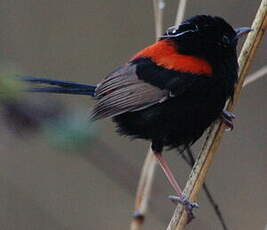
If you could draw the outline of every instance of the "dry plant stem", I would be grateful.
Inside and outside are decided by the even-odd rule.
[[[210,132],[204,145],[192,170],[184,190],[183,192],[185,196],[189,198],[191,201],[195,201],[196,197],[202,186],[206,177],[208,170],[210,166],[221,141],[225,129],[225,125],[221,122],[218,121],[211,127]],[[232,111],[233,107],[240,96],[240,92],[244,82],[246,74],[250,66],[256,50],[262,38],[266,28],[267,20],[267,0],[262,0],[261,4],[259,8],[253,23],[252,28],[255,30],[249,34],[243,47],[241,53],[239,57],[239,63],[240,69],[238,82],[235,91],[233,100],[228,103],[227,108],[228,111]],[[178,205],[168,226],[166,230],[183,230],[187,222],[187,216],[182,206]]]
[[[165,6],[165,2],[162,0],[153,0],[154,13],[155,21],[155,31],[156,39],[157,39],[162,35],[163,21],[163,10]]]
[[[141,229],[145,216],[150,195],[153,182],[154,174],[157,162],[155,158],[154,154],[151,148],[150,147],[147,155],[142,169],[140,178],[136,195],[135,206],[135,217],[132,221],[130,229],[133,230],[137,230]]]
[[[175,22],[175,26],[179,25],[180,23],[181,25],[182,20],[183,20],[186,8],[187,0],[180,0],[179,3],[179,5],[177,9],[177,13]]]
[[[248,84],[252,83],[261,78],[265,76],[266,74],[267,76],[267,66],[265,66],[261,68],[252,74],[247,77],[243,85],[243,87],[247,86]]]
[[[136,194],[135,207],[135,218],[132,220],[130,228],[132,230],[140,230],[143,224],[151,192],[153,181],[155,169],[156,169],[157,161],[150,146],[141,173]],[[162,35],[163,12],[165,5],[164,0],[153,0],[154,13],[155,17],[155,28],[156,40]]]

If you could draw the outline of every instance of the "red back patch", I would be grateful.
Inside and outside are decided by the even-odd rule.
[[[138,58],[145,57],[149,58],[158,65],[166,68],[171,70],[176,70],[182,72],[186,72],[195,74],[199,74],[212,75],[212,68],[210,64],[205,60],[201,58],[195,57],[189,55],[185,55],[179,54],[174,46],[170,42],[165,40],[162,40],[157,42],[152,45],[145,48],[136,54],[131,60]]]

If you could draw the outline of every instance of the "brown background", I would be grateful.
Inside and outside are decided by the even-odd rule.
[[[87,155],[67,154],[55,150],[48,146],[43,139],[38,136],[18,138],[1,126],[0,165],[0,230],[45,230],[128,229],[133,207],[134,196],[139,174],[148,144],[140,140],[132,142],[115,134],[113,124],[109,121],[103,121],[98,139],[90,148]],[[27,74],[96,83],[112,69],[124,62],[133,54],[154,40],[154,30],[152,1],[100,0],[96,1],[84,0],[0,0],[0,64],[12,63]],[[237,117],[234,131],[226,134],[218,154],[209,174],[208,182],[225,216],[230,229],[263,229],[267,221],[267,168],[266,139],[267,135],[266,122],[267,113],[266,104],[266,88],[267,80],[265,77],[243,90],[241,98],[235,111]],[[188,2],[187,16],[203,13],[222,16],[234,26],[249,26],[260,2],[259,0],[230,0],[220,1],[209,0],[195,1]],[[157,170],[155,186],[153,188],[153,195],[145,229],[165,229],[174,209],[166,197],[173,192],[160,171]],[[197,218],[187,229],[221,229],[202,193],[200,199],[201,208],[197,212]],[[189,171],[182,160],[175,154],[166,154],[179,181],[184,183]],[[81,105],[85,108],[93,102],[86,97],[57,96],[71,106]],[[173,23],[178,1],[166,1],[165,28]],[[253,64],[253,71],[266,64],[266,36]]]

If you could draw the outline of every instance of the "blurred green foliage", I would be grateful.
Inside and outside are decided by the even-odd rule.
[[[19,94],[21,94],[23,87],[24,89],[26,85],[24,82],[17,80],[16,76],[18,72],[17,72],[14,67],[14,70],[6,69],[0,69],[0,101],[15,100],[18,98]]]
[[[64,151],[78,151],[88,147],[96,135],[96,130],[95,126],[89,119],[86,115],[89,111],[85,111],[77,110],[79,111],[74,111],[70,114],[66,114],[57,119],[56,120],[44,123],[43,130],[43,134],[47,140],[52,146]]]
[[[90,122],[88,112],[81,109],[81,107],[71,108],[69,110],[67,106],[56,100],[56,95],[53,95],[53,99],[51,102],[51,97],[45,97],[44,95],[33,93],[23,93],[26,88],[30,87],[30,84],[22,81],[16,76],[19,73],[12,66],[8,68],[2,68],[0,64],[0,96],[1,116],[5,121],[11,130],[27,135],[41,135],[51,146],[64,151],[77,151],[81,150],[89,145],[95,136],[95,130],[94,125]]]

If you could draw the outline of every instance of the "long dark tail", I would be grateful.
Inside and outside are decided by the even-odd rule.
[[[20,80],[34,84],[39,85],[39,86],[27,88],[26,91],[31,92],[51,93],[66,94],[87,95],[94,96],[95,92],[96,86],[87,84],[80,83],[69,81],[58,80],[45,78],[36,77],[28,76],[17,76]],[[51,85],[49,86],[42,86],[44,85]]]

